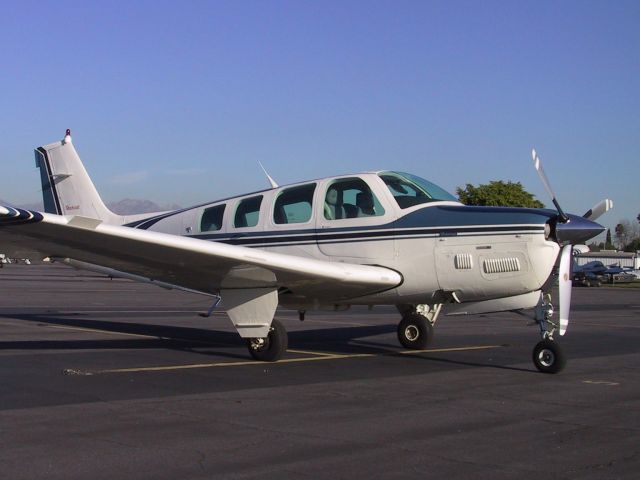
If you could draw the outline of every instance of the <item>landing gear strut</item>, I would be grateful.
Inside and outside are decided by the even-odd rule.
[[[539,324],[542,340],[534,347],[532,355],[533,363],[540,372],[554,374],[559,372],[566,366],[566,356],[558,343],[554,341],[553,337],[556,330],[557,326],[551,319],[554,311],[549,294],[542,294],[540,301],[535,311],[535,321]]]
[[[277,361],[283,356],[287,349],[288,343],[288,336],[285,328],[279,320],[273,319],[269,332],[267,337],[261,338],[251,338],[247,339],[247,344],[249,352],[255,360],[273,362]]]

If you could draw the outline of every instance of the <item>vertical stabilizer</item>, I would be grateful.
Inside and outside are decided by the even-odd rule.
[[[122,224],[122,217],[111,212],[105,205],[99,195],[72,143],[71,132],[67,130],[64,140],[36,148],[35,153],[36,165],[40,170],[44,206],[45,212],[61,215],[76,215],[98,219],[110,224]]]

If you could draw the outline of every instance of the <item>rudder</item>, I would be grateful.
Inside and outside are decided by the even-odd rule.
[[[122,222],[122,217],[111,212],[105,205],[99,195],[72,143],[70,130],[67,130],[64,139],[35,149],[36,165],[40,170],[44,208],[45,212],[61,215],[76,215],[98,219],[110,224],[118,224]]]

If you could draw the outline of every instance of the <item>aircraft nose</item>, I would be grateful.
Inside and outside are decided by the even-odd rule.
[[[560,243],[570,243],[572,244],[583,243],[601,233],[606,229],[603,226],[593,221],[589,220],[577,215],[569,214],[569,221],[565,223],[557,223],[556,228],[556,237]]]

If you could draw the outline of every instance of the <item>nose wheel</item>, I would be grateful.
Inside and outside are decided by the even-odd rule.
[[[283,356],[287,349],[288,343],[288,336],[285,328],[279,320],[273,318],[270,330],[267,337],[259,338],[251,338],[247,339],[247,345],[250,354],[255,360],[273,362],[279,360]]]
[[[548,338],[541,340],[534,348],[532,357],[533,362],[538,370],[544,373],[558,373],[566,366],[566,357],[560,346],[554,341]]]

